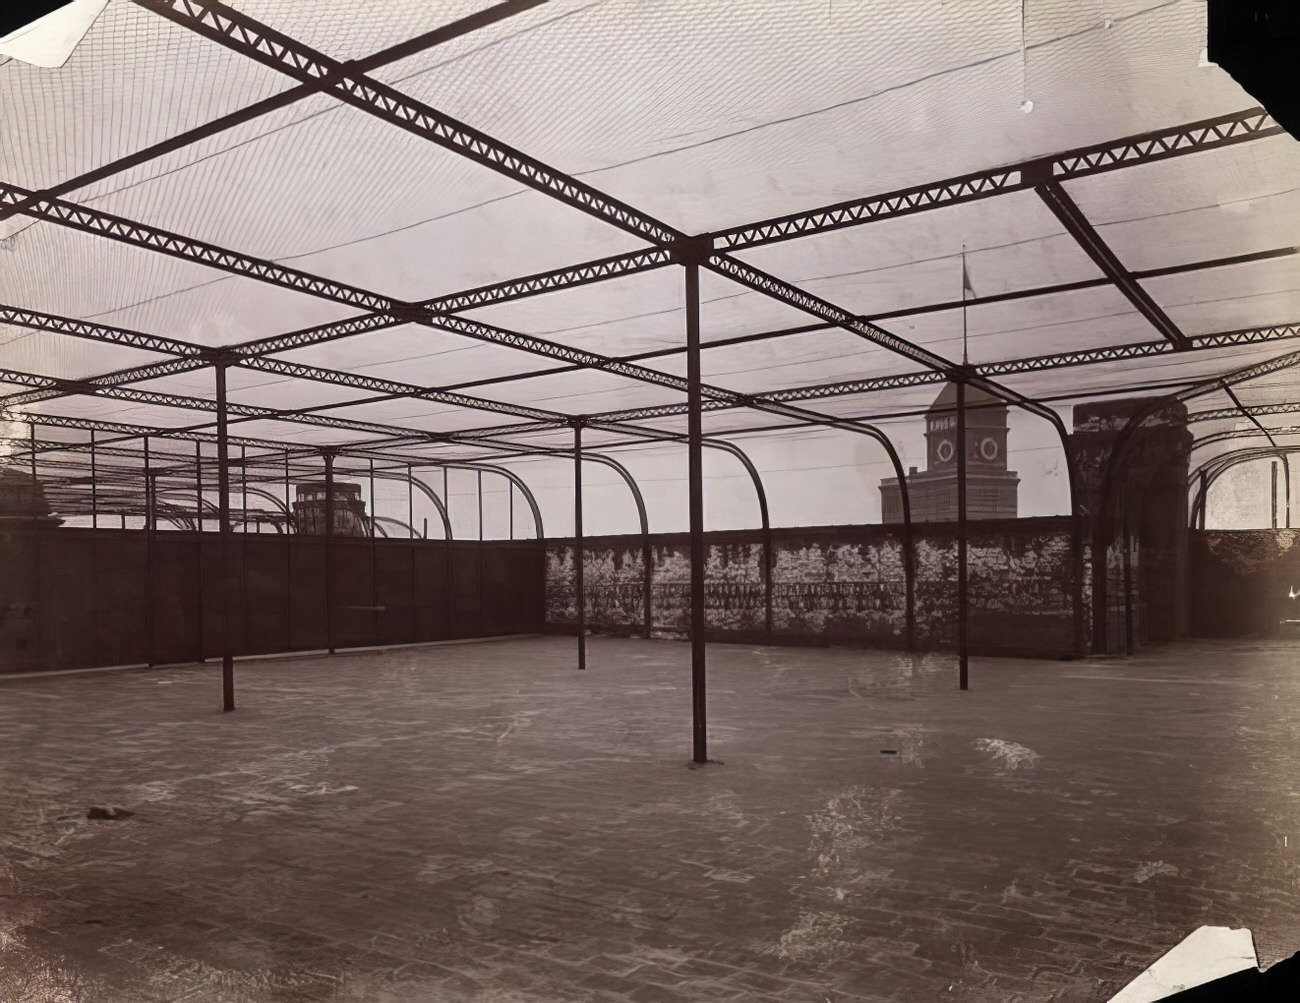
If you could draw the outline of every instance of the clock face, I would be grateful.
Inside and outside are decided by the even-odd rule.
[[[980,440],[978,447],[980,457],[986,461],[993,461],[998,457],[999,449],[998,444],[994,438],[986,437]]]
[[[955,450],[953,440],[945,438],[940,441],[936,447],[936,457],[938,461],[944,463],[948,462],[953,458]]]

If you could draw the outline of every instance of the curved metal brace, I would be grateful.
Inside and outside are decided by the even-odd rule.
[[[542,518],[540,510],[535,498],[528,486],[518,475],[504,467],[493,464],[479,464],[464,462],[437,462],[428,465],[448,469],[480,470],[494,472],[508,479],[519,488],[530,508],[535,522],[536,538],[541,541],[544,537]],[[449,538],[450,538],[450,529],[448,525]]]
[[[910,501],[910,491],[900,457],[887,434],[874,425],[853,423],[854,428],[875,439],[883,446],[894,469],[900,488],[900,499],[903,517],[903,555],[905,583],[906,646],[909,651],[915,650],[916,617],[915,612],[915,544]]]
[[[702,445],[725,451],[736,457],[747,472],[754,487],[759,507],[763,553],[762,557],[764,596],[764,629],[769,641],[773,630],[773,545],[770,522],[768,500],[760,472],[745,452],[733,443],[717,437],[706,436],[701,438]]]
[[[1076,656],[1085,655],[1087,646],[1084,601],[1084,561],[1083,548],[1084,524],[1078,480],[1078,472],[1068,430],[1060,416],[1053,408],[1009,390],[1006,387],[978,378],[969,381],[986,392],[1049,422],[1057,434],[1062,446],[1066,467],[1071,509],[1071,544],[1072,616],[1074,623],[1074,646]]]
[[[414,528],[404,521],[389,517],[384,517],[372,516],[372,519],[379,524],[391,524],[407,531],[411,539],[416,538],[418,534],[415,532]],[[379,531],[383,534],[384,538],[389,538],[389,534],[379,525]]]
[[[1243,367],[1228,374],[1198,382],[1181,390],[1155,398],[1129,418],[1115,438],[1102,480],[1099,509],[1094,518],[1093,563],[1093,610],[1094,636],[1105,641],[1107,593],[1106,569],[1107,529],[1115,512],[1114,485],[1118,469],[1127,463],[1127,449],[1137,431],[1146,420],[1172,404],[1183,403],[1196,397],[1215,392],[1259,376],[1300,365],[1300,353],[1293,352],[1273,359]]]
[[[444,528],[446,541],[454,538],[448,513],[443,500],[418,477],[413,475],[409,477],[404,473],[378,470],[373,472],[376,478],[399,481],[410,484],[420,491],[434,506],[439,515]],[[370,476],[370,471],[356,472],[355,476]]]
[[[884,447],[898,480],[903,519],[903,531],[902,552],[905,581],[906,648],[910,651],[915,650],[915,584],[916,580],[915,561],[915,545],[910,500],[910,492],[900,457],[887,434],[877,427],[868,423],[849,419],[832,419],[823,421],[825,427],[868,435]]]
[[[282,512],[287,516],[291,515],[289,508],[281,499],[271,492],[245,484],[243,486],[246,493],[263,498],[271,502]]]
[[[1189,488],[1199,479],[1199,484],[1192,502],[1190,523],[1193,528],[1198,524],[1198,517],[1203,520],[1206,509],[1209,488],[1225,473],[1231,468],[1245,463],[1263,459],[1276,458],[1282,460],[1286,482],[1286,509],[1289,516],[1290,502],[1290,476],[1289,455],[1300,454],[1300,445],[1287,447],[1248,447],[1218,456],[1201,464],[1189,477]]]
[[[642,539],[643,589],[643,625],[644,637],[651,638],[652,630],[653,609],[652,602],[653,562],[649,537],[649,527],[647,511],[642,493],[633,475],[624,465],[611,457],[583,449],[581,458],[585,461],[589,460],[608,466],[617,472],[631,491],[637,510]]]

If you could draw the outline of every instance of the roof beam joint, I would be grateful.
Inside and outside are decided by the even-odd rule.
[[[705,233],[693,236],[683,237],[670,242],[666,245],[672,262],[686,266],[691,265],[705,265],[714,253],[715,240],[712,234]]]

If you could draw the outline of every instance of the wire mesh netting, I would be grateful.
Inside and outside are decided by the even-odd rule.
[[[306,78],[203,19],[204,3],[159,11],[124,0],[111,3],[61,69],[0,63],[0,402],[15,463],[32,436],[115,435],[131,450],[153,429],[154,449],[210,449],[216,416],[212,358],[165,371],[145,367],[210,348],[286,336],[243,352],[228,370],[231,431],[259,456],[288,449],[296,462],[323,446],[422,462],[492,460],[530,476],[572,477],[560,454],[572,449],[572,419],[592,417],[587,446],[632,458],[660,525],[680,528],[688,293],[671,246],[677,234],[714,234],[699,293],[706,435],[744,437],[773,485],[833,484],[805,509],[773,501],[779,519],[818,523],[861,510],[878,519],[877,483],[892,472],[879,447],[853,431],[814,430],[816,420],[884,420],[903,457],[924,463],[923,421],[949,366],[965,358],[1008,389],[1053,403],[1068,424],[1071,402],[1174,391],[1292,351],[1299,318],[1297,144],[1271,127],[1257,138],[1188,131],[1169,154],[1143,143],[1197,121],[1246,111],[1253,103],[1225,72],[1203,60],[1206,9],[1198,0],[1030,0],[1022,4],[799,2],[562,0],[498,10],[483,2],[355,7],[324,1],[255,0],[229,9],[254,33],[264,25],[323,67],[359,59],[385,102],[333,79]],[[1033,420],[1016,415],[1016,462],[1046,479],[1053,444]],[[1084,222],[1071,222],[1017,166],[1053,157],[1067,167],[1059,187]],[[1142,135],[1118,169],[1078,169],[1066,152]],[[1290,402],[1296,386],[1288,368],[1239,392],[1251,407]],[[972,173],[983,172],[974,187],[891,201],[891,194]],[[80,449],[35,453],[40,471],[87,462]],[[710,463],[709,490],[726,499],[743,479]],[[569,273],[492,291],[479,288],[568,267]],[[1034,506],[1064,512],[1055,485]],[[795,442],[820,459],[800,474]],[[852,219],[816,210],[850,200]],[[1198,437],[1225,431],[1209,421],[1193,425]],[[1173,352],[1167,322],[1192,351]],[[493,533],[514,524],[493,507]],[[47,199],[48,188],[85,213]]]

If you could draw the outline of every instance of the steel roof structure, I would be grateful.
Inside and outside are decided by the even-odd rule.
[[[246,488],[352,464],[393,476],[449,466],[506,476],[530,501],[534,535],[545,532],[528,471],[582,452],[628,482],[646,527],[631,456],[688,445],[692,531],[702,529],[702,448],[725,449],[744,463],[768,521],[761,471],[737,445],[819,426],[874,439],[902,475],[887,423],[922,411],[945,380],[978,387],[1066,433],[1061,408],[1111,395],[1170,394],[1206,401],[1194,424],[1201,464],[1264,446],[1280,455],[1294,447],[1300,301],[1300,147],[1203,52],[1205,7],[1196,0],[1033,0],[1013,4],[576,0],[357,5],[320,0],[116,0],[61,70],[0,64],[0,395],[10,458],[52,482],[61,511],[139,509],[146,484],[199,484],[188,519],[203,523],[205,461],[224,487],[232,465]]]

